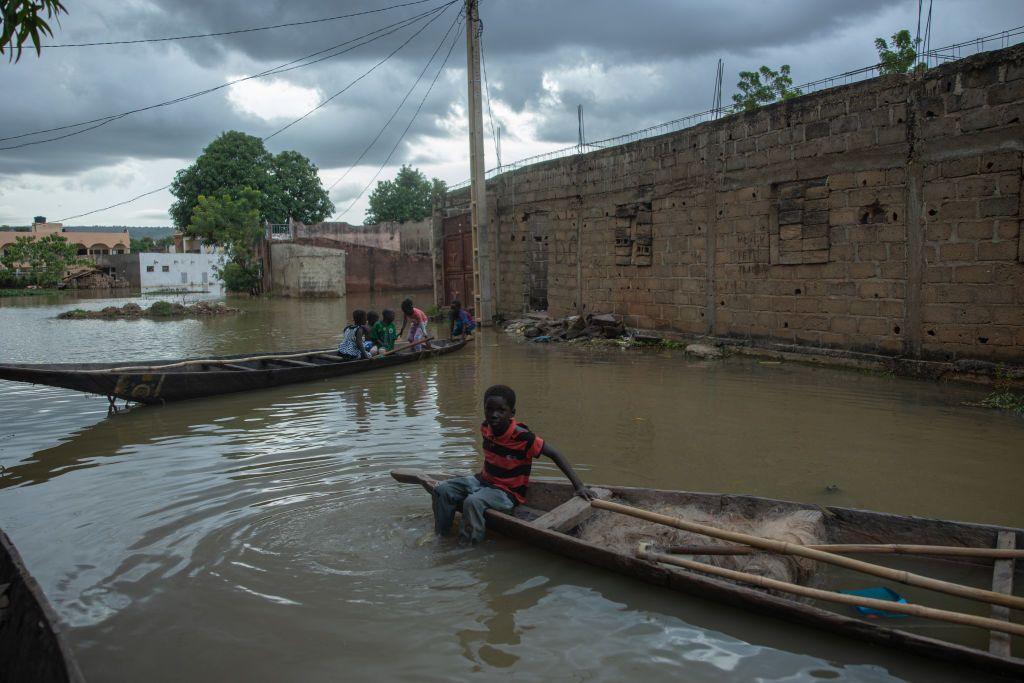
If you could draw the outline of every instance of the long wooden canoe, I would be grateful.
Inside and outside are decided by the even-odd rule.
[[[81,682],[83,678],[62,634],[59,620],[36,581],[27,570],[19,554],[6,534],[0,529],[0,680],[46,683],[55,682]]]
[[[390,367],[460,350],[466,341],[432,341],[433,348],[404,350],[377,358],[351,361],[343,359],[335,353],[321,350],[233,355],[201,359],[155,360],[128,363],[54,364],[0,364],[0,379],[59,387],[141,403],[153,404],[268,388],[283,385],[336,377],[381,368]]]
[[[744,584],[637,557],[635,553],[584,540],[579,535],[592,514],[603,514],[573,495],[571,486],[559,480],[533,479],[525,505],[517,506],[512,514],[487,511],[488,528],[562,555],[682,592],[945,661],[966,665],[976,670],[1019,679],[1024,678],[1024,659],[1011,655],[1011,639],[993,630],[988,650],[911,631],[931,623],[916,618],[868,620],[849,608],[825,609],[829,603],[799,599],[783,593],[771,593]],[[820,509],[829,544],[905,544],[975,548],[1024,548],[1024,530],[1020,529],[897,515],[840,507],[827,507],[742,495],[729,495],[610,486],[602,490],[613,501],[651,510],[666,506],[698,510],[709,517],[750,519]],[[1005,560],[953,556],[937,561],[949,571],[951,563],[974,564],[973,571],[992,571],[992,589],[1013,593],[1013,578],[1024,579],[1024,561]],[[408,469],[392,470],[392,477],[402,483],[418,484],[432,492],[433,483],[455,475]],[[964,607],[989,617],[987,605]],[[992,617],[1009,619],[1003,608],[994,607]],[[918,561],[936,566],[936,558],[914,557]],[[863,577],[868,586],[872,578]]]

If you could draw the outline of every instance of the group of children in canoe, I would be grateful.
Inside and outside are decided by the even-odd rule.
[[[413,301],[407,298],[400,303],[403,316],[401,328],[396,331],[394,310],[384,309],[379,316],[375,311],[355,310],[352,315],[352,322],[344,328],[338,352],[342,357],[353,360],[378,357],[393,351],[399,338],[409,329],[407,340],[409,347],[422,345],[427,349],[431,348],[427,327],[430,319],[425,312],[414,306]],[[448,317],[450,338],[465,337],[474,331],[477,325],[470,313],[464,309],[459,301],[452,301]]]

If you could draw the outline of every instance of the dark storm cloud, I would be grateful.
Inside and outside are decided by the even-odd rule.
[[[898,8],[904,26],[915,13],[917,2],[892,3],[888,0],[787,0],[714,2],[483,0],[484,44],[492,96],[511,109],[535,113],[535,135],[541,140],[565,143],[576,138],[575,105],[584,104],[589,139],[606,137],[709,108],[715,59],[727,60],[726,102],[738,69],[791,62],[797,82],[871,63],[873,36],[902,27],[865,28],[875,17]],[[111,114],[223,83],[230,76],[252,73],[338,43],[440,4],[434,2],[347,20],[233,36],[148,45],[46,50],[41,60],[27,54],[18,65],[0,64],[0,87],[18,96],[5,98],[0,137]],[[220,132],[234,128],[262,137],[288,120],[266,121],[236,110],[222,90],[188,102],[131,116],[90,132],[53,143],[0,152],[0,176],[29,172],[47,175],[71,175],[124,160],[191,159]],[[394,4],[395,0],[363,0],[343,3],[308,0],[154,0],[140,4],[97,0],[90,6],[73,4],[53,43],[148,37],[224,30],[315,18]],[[341,168],[353,162],[393,110],[457,14],[457,3],[387,64],[319,112],[267,143],[272,150],[297,149],[323,168]],[[344,56],[282,75],[282,80],[330,95],[391,51],[415,29],[405,29]],[[957,38],[976,36],[975,19],[989,29],[1024,23],[1024,2],[945,2],[940,27]],[[461,79],[442,78],[409,133],[409,140],[424,134],[447,136],[436,122],[466,97]],[[425,81],[362,164],[381,164],[422,96]],[[833,46],[837,36],[860,30],[856,49]],[[448,68],[464,69],[464,41],[458,42]],[[557,97],[544,84],[545,73],[556,73]],[[504,122],[505,134],[513,140],[520,132]],[[406,150],[401,148],[390,163],[405,161]]]

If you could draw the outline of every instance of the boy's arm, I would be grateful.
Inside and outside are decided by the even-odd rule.
[[[403,313],[403,322],[400,329],[397,336],[401,336],[404,332],[404,331],[408,318]]]
[[[546,441],[540,453],[549,457],[571,482],[575,490],[575,494],[586,500],[592,500],[592,495],[579,478],[572,467],[562,454],[549,444]]]

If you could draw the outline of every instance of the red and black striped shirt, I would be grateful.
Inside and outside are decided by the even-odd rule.
[[[508,493],[518,503],[524,503],[530,475],[532,460],[540,455],[545,441],[531,432],[526,425],[511,420],[509,427],[503,434],[495,435],[490,427],[486,422],[482,424],[481,431],[483,438],[484,464],[483,470],[475,476],[483,483],[500,489]]]

